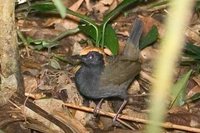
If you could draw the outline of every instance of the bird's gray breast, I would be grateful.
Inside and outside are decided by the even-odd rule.
[[[100,73],[96,71],[88,69],[89,68],[81,67],[78,71],[75,76],[75,82],[77,87],[79,91],[83,96],[95,99],[97,98],[93,96],[96,96],[96,90],[98,90],[99,85]]]

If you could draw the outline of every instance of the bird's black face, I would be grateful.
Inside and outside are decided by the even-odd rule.
[[[98,52],[94,51],[89,52],[88,54],[84,55],[81,56],[81,60],[85,65],[90,66],[103,65],[104,64],[103,55]]]

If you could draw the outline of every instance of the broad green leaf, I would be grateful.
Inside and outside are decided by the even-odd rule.
[[[185,48],[185,52],[184,50],[186,56],[190,57],[195,60],[195,61],[200,60],[200,47],[190,43],[186,44]]]
[[[98,25],[95,25],[96,28],[94,28],[94,25],[84,24],[79,24],[78,28],[85,34],[89,37],[90,37],[90,39],[94,42],[97,47],[99,47],[99,44],[101,40],[102,36],[101,32],[102,33],[101,29],[102,30]]]
[[[138,0],[123,0],[123,2],[122,2],[113,10],[106,15],[103,20],[102,27],[102,45],[104,45],[105,37],[105,29],[107,24],[111,19],[117,15],[126,7],[132,4],[133,3],[138,2]]]
[[[172,88],[171,93],[172,101],[170,107],[179,106],[183,105],[185,102],[185,97],[186,93],[185,95],[186,92],[185,92],[189,78],[192,72],[192,70],[190,70],[190,71],[183,75],[182,76],[174,85]]]
[[[105,42],[104,40],[105,44],[104,45],[108,48],[110,49],[114,56],[115,55],[118,53],[119,45],[117,36],[115,31],[109,23],[106,27],[105,32]]]
[[[197,46],[190,43],[188,43],[185,48],[186,52],[191,53],[189,54],[193,55],[191,54],[196,55],[200,57],[200,47]]]
[[[94,41],[97,39],[96,36],[96,32],[95,28],[91,25],[87,24],[83,23],[85,24],[79,24],[79,26],[78,26],[81,31],[88,36]],[[98,32],[99,34],[99,31]]]
[[[158,30],[156,26],[153,26],[146,36],[142,38],[140,42],[140,47],[139,45],[140,49],[142,49],[146,47],[155,42],[158,38]]]
[[[59,12],[62,18],[64,18],[66,15],[66,8],[62,2],[62,0],[52,0]]]
[[[96,40],[97,40],[101,37],[97,36],[99,35],[98,31],[98,27],[95,21],[88,17],[79,13],[73,11],[67,8],[66,9],[66,13],[77,17],[81,19],[80,21],[85,23],[86,24],[91,26],[95,29],[96,33]]]

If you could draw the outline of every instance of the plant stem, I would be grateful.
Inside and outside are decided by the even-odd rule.
[[[155,71],[155,75],[156,79],[154,83],[153,81],[152,88],[152,90],[150,110],[150,118],[154,123],[155,124],[148,125],[146,131],[148,133],[159,133],[162,131],[160,127],[159,128],[158,123],[160,123],[164,120],[164,116],[166,109],[166,103],[168,95],[172,86],[172,82],[173,74],[178,58],[180,55],[184,45],[184,32],[189,21],[190,17],[192,13],[192,7],[195,1],[187,0],[171,0],[170,3],[169,14],[166,25],[166,33],[161,43],[161,47],[160,54],[158,57],[156,64]]]

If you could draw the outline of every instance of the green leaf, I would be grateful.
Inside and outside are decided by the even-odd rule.
[[[146,36],[141,39],[140,44],[140,49],[142,49],[148,46],[153,43],[158,39],[158,34],[159,36],[158,31],[158,30],[156,26],[152,26],[151,30],[150,30]]]
[[[108,48],[110,49],[114,56],[115,55],[118,53],[119,46],[118,41],[118,39],[116,35],[115,31],[110,24],[106,26],[105,33],[105,40],[104,45]],[[83,25],[79,25],[80,30],[92,39],[92,41],[96,42],[95,41],[101,42],[101,38],[102,40],[101,35],[103,34],[100,34],[102,29],[102,26],[98,26],[96,25],[98,28],[99,38],[100,39],[96,40],[96,31],[93,27],[93,26],[86,24],[81,24]],[[97,44],[96,44],[97,46],[99,45]]]
[[[159,6],[163,6],[166,5],[166,7],[169,2],[169,0],[161,0],[163,1],[158,1],[154,2],[151,4],[150,4],[149,8],[155,8]]]
[[[106,23],[118,14],[126,7],[133,3],[137,2],[139,0],[123,0],[123,2],[122,2],[113,10],[107,14],[104,18],[103,23]]]
[[[66,8],[62,2],[61,0],[52,0],[59,12],[62,18],[64,18],[66,15]]]
[[[188,43],[187,45],[186,43],[184,54],[185,52],[185,56],[187,56],[193,59],[195,60],[193,61],[199,61],[200,59],[200,47],[197,46],[190,43]]]
[[[55,59],[50,59],[49,65],[55,69],[61,69],[61,67],[57,60]]]
[[[195,94],[189,98],[188,97],[187,102],[192,102],[200,99],[200,93],[197,93]]]
[[[33,47],[35,48],[34,49],[38,50],[42,50],[44,47],[41,45],[37,45]]]
[[[44,12],[48,12],[52,11],[57,13],[58,11],[55,5],[51,2],[36,2],[38,3],[34,3],[31,7],[31,9],[35,9],[37,11]],[[90,18],[86,16],[79,13],[73,11],[67,8],[63,9],[62,10],[63,13],[65,9],[65,13],[62,14],[66,14],[66,13],[77,17],[81,19],[81,21],[85,21],[84,22],[91,25],[95,28],[96,28],[95,25],[95,21],[94,21]],[[62,6],[61,8],[63,8]]]
[[[170,108],[176,106],[180,106],[184,104],[185,102],[185,97],[186,93],[185,92],[189,78],[192,72],[192,70],[190,70],[190,71],[183,75],[182,76],[176,83],[172,88],[171,94],[172,100],[171,105],[170,103]]]
[[[31,37],[27,37],[27,42],[32,45],[35,49],[40,50],[44,48],[51,48],[59,45],[57,41],[51,42],[47,40],[39,39],[32,39]]]
[[[198,11],[200,10],[200,1],[197,0],[195,4],[195,10]]]
[[[196,55],[200,56],[200,47],[197,46],[190,43],[189,43],[185,46],[186,52]]]
[[[102,46],[103,47],[105,39],[105,29],[108,22],[117,15],[125,8],[131,4],[136,2],[139,0],[123,0],[123,2],[122,2],[113,10],[106,15],[103,20],[102,27],[102,44],[101,42]]]
[[[78,28],[85,34],[88,36],[95,42],[97,38],[96,37],[96,29],[91,25],[87,24],[83,23],[85,24],[79,24]],[[98,34],[100,34],[100,29],[98,28]],[[97,25],[95,26],[99,27]]]
[[[113,54],[113,55],[117,55],[119,47],[118,39],[115,31],[109,23],[106,27],[105,32],[105,46],[110,49]]]
[[[40,12],[44,12],[57,11],[56,7],[55,6],[52,2],[36,2],[38,3],[33,3],[30,7],[30,9],[33,9]]]
[[[34,39],[30,37],[27,37],[27,41],[29,44],[36,45],[41,45],[43,40],[39,39]]]

